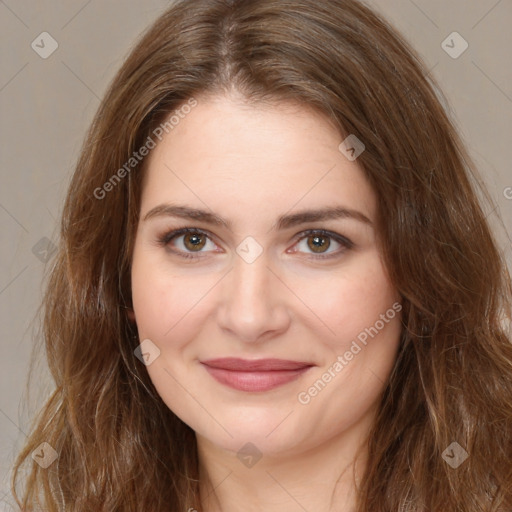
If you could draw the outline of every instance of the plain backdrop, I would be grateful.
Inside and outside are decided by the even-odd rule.
[[[109,82],[140,34],[169,4],[162,0],[0,0],[1,65],[0,70],[1,139],[0,246],[0,325],[2,329],[0,367],[0,510],[9,510],[8,478],[14,455],[23,442],[33,416],[53,388],[46,375],[44,358],[37,359],[41,371],[34,374],[30,396],[25,394],[31,350],[37,331],[37,310],[41,299],[47,260],[58,242],[56,228],[66,190],[86,130]],[[500,214],[508,231],[512,232],[512,146],[511,142],[512,110],[512,2],[508,0],[374,0],[369,2],[395,26],[421,55],[432,75],[439,82],[447,100],[446,107],[468,146],[495,203],[486,212],[511,267],[512,257],[510,243],[496,220]],[[56,45],[56,50],[46,58],[41,57]]]

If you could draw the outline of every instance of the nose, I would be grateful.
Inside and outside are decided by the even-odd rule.
[[[228,332],[235,338],[244,342],[253,342],[264,341],[286,331],[290,323],[290,316],[286,297],[290,297],[290,292],[269,265],[264,253],[253,262],[249,263],[239,256],[235,257],[232,269],[223,280],[221,302],[217,310],[219,327]]]

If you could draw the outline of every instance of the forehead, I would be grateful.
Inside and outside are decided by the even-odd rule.
[[[341,204],[348,208],[357,208],[371,218],[375,216],[376,198],[357,161],[349,161],[338,147],[344,138],[326,118],[309,107],[294,103],[278,103],[274,105],[250,105],[235,97],[218,96],[198,99],[197,105],[181,118],[148,155],[146,166],[141,208],[142,212],[160,203],[178,200],[203,208],[207,205],[217,212],[228,211],[230,203],[238,205],[237,215],[260,213],[286,209]]]

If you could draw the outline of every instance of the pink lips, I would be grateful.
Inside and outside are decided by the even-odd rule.
[[[201,362],[209,373],[214,378],[219,382],[235,389],[245,391],[266,391],[285,384],[294,380],[304,373],[313,366],[311,363],[300,362],[287,360],[275,359],[246,360],[235,358],[219,358]]]

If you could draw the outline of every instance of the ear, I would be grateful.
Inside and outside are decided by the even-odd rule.
[[[128,319],[129,319],[131,323],[135,323],[136,320],[134,310],[131,308],[127,308],[127,313]]]

